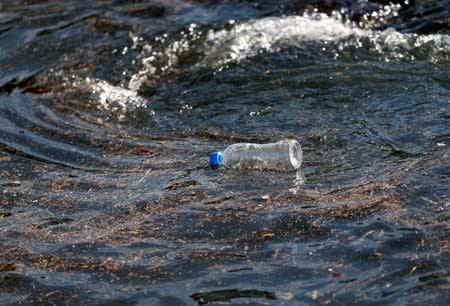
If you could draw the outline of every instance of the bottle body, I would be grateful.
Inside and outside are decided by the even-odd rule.
[[[300,144],[295,140],[283,140],[278,142],[265,144],[243,143],[239,143],[228,146],[222,153],[218,152],[213,152],[219,155],[218,163],[214,165],[218,166],[222,163],[226,168],[270,170],[277,170],[286,171],[299,169],[302,162],[302,150]],[[214,166],[212,159],[210,164]]]

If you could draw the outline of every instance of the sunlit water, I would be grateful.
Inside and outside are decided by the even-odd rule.
[[[0,5],[0,229],[0,304],[130,304],[153,305],[240,304],[265,305],[334,304],[449,304],[449,240],[450,50],[449,15],[445,1],[382,5],[366,2],[335,2],[332,8],[318,1],[311,7],[293,1],[253,2],[215,1],[211,3],[160,1],[132,3],[100,1],[89,6],[84,1],[25,5],[18,1]],[[286,137],[294,137],[304,146],[302,172],[209,169],[207,153],[237,142],[274,142]]]

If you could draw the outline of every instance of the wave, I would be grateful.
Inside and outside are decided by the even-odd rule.
[[[422,35],[411,33],[402,33],[390,28],[383,30],[376,30],[363,28],[352,22],[344,20],[338,12],[330,16],[322,13],[294,16],[269,17],[238,22],[231,20],[221,29],[211,29],[204,33],[199,30],[195,32],[199,26],[191,25],[188,30],[182,31],[183,38],[170,43],[162,50],[158,50],[158,42],[170,40],[166,35],[164,39],[155,39],[154,45],[146,45],[143,49],[140,56],[142,69],[133,75],[129,83],[129,88],[136,90],[143,84],[150,81],[158,74],[162,75],[172,70],[179,65],[183,57],[190,55],[198,59],[193,67],[207,67],[218,70],[224,69],[227,65],[240,62],[263,53],[275,53],[287,46],[301,48],[305,42],[312,41],[323,43],[335,42],[334,53],[335,58],[352,56],[347,52],[358,48],[376,60],[394,60],[403,59],[410,60],[423,59],[433,62],[448,61],[450,57],[450,35],[436,34]],[[191,39],[192,33],[196,33],[195,38]]]
[[[73,82],[75,86],[88,86],[99,108],[124,119],[122,114],[141,108],[147,108],[148,100],[142,93],[142,88],[146,86],[157,86],[163,82],[165,77],[170,76],[180,77],[191,76],[204,69],[216,74],[234,64],[238,64],[258,56],[268,56],[293,47],[294,52],[300,52],[297,60],[301,61],[302,52],[312,52],[318,61],[329,58],[352,62],[364,60],[385,62],[403,60],[410,61],[421,60],[433,63],[446,62],[450,61],[450,36],[445,34],[427,34],[403,33],[391,28],[380,30],[363,27],[342,17],[340,13],[330,14],[315,13],[301,15],[268,17],[237,22],[233,20],[219,27],[207,29],[203,26],[192,24],[178,33],[166,34],[156,37],[150,43],[139,37],[132,37],[133,45],[129,49],[138,50],[137,55],[133,62],[133,70],[126,86],[115,86],[100,79],[77,80]]]

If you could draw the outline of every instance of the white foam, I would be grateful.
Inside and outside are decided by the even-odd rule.
[[[302,47],[307,41],[336,42],[332,49],[336,58],[353,56],[353,49],[359,49],[370,58],[387,61],[424,59],[433,62],[450,59],[450,36],[441,34],[424,35],[401,33],[392,29],[382,31],[360,27],[350,22],[344,21],[338,13],[331,16],[319,13],[309,15],[272,17],[255,19],[239,22],[231,21],[226,26],[203,33],[197,25],[191,24],[181,34],[181,39],[171,41],[167,33],[155,39],[153,46],[138,38],[133,39],[133,48],[140,48],[141,52],[135,60],[139,67],[129,81],[127,87],[115,86],[103,80],[85,80],[85,84],[89,85],[93,94],[97,96],[99,107],[113,113],[121,113],[141,107],[146,107],[147,101],[137,93],[144,83],[153,83],[161,76],[175,69],[179,65],[181,56],[187,56],[197,59],[189,67],[209,67],[216,71],[220,71],[232,63],[238,63],[262,53],[276,53],[286,46],[295,46]]]
[[[434,63],[450,59],[450,35],[436,34],[421,35],[413,33],[401,33],[391,28],[381,31],[372,30],[363,35],[358,35],[348,40],[341,41],[338,48],[341,52],[347,48],[364,48],[369,52],[379,56],[379,60],[389,61],[394,60],[414,60],[418,59],[427,60]]]
[[[312,15],[294,16],[270,17],[259,19],[253,19],[239,23],[231,20],[227,28],[219,30],[210,30],[205,34],[201,32],[196,24],[191,24],[186,30],[181,32],[182,38],[169,44],[163,51],[158,51],[149,44],[145,44],[139,58],[142,68],[133,75],[128,85],[130,89],[137,90],[144,84],[152,81],[161,75],[171,70],[178,64],[180,55],[197,48],[201,54],[198,62],[194,66],[204,66],[219,70],[229,63],[237,63],[244,59],[250,58],[262,51],[270,53],[279,51],[282,44],[299,45],[304,42],[313,40],[322,41],[333,41],[351,35],[361,34],[368,32],[343,21],[338,13],[330,17],[325,14],[317,13]],[[155,44],[164,42],[168,39],[166,35],[155,39]]]
[[[255,56],[262,51],[270,53],[279,51],[282,44],[296,46],[306,41],[334,41],[350,35],[363,35],[366,31],[355,27],[348,23],[345,23],[337,17],[331,17],[324,14],[317,14],[312,15],[277,17],[271,17],[253,20],[238,24],[230,29],[225,29],[217,31],[211,31],[207,34],[206,41],[208,47],[206,51],[206,56],[204,61],[211,65],[218,67],[231,62],[239,62],[244,59]]]
[[[367,54],[377,55],[380,60],[415,60],[417,55],[432,62],[450,59],[450,39],[448,35],[435,34],[431,35],[406,34],[390,29],[382,31],[365,28],[344,20],[338,12],[330,16],[320,13],[295,16],[269,17],[238,22],[231,20],[225,28],[217,30],[210,30],[205,34],[201,32],[195,24],[191,24],[187,30],[181,32],[183,38],[170,43],[162,51],[158,51],[149,44],[144,45],[139,58],[142,68],[131,77],[128,87],[133,90],[138,90],[143,84],[152,82],[160,76],[174,69],[179,62],[179,56],[197,49],[198,61],[192,66],[201,67],[209,67],[217,71],[222,70],[232,63],[237,63],[262,53],[275,53],[279,51],[285,46],[301,46],[307,41],[329,42],[333,41],[337,43],[334,57],[337,58],[346,53],[346,48],[354,49],[365,48]],[[397,6],[393,8],[385,7],[388,12],[381,11],[377,13],[378,22],[396,10]],[[167,35],[155,40],[155,44],[168,40]]]
[[[115,86],[103,80],[93,79],[87,78],[84,82],[90,89],[95,98],[98,107],[111,113],[117,114],[119,119],[124,119],[126,112],[134,110],[138,108],[147,108],[147,101],[142,97],[138,95],[136,91],[118,86]]]
[[[189,35],[184,35],[185,37],[179,40],[174,41],[167,46],[164,51],[160,51],[154,50],[150,44],[145,44],[141,53],[138,58],[141,62],[143,68],[138,72],[132,76],[128,84],[128,88],[138,91],[140,87],[147,82],[149,82],[152,77],[158,77],[158,73],[164,73],[170,70],[179,63],[179,55],[189,51],[191,48],[191,39],[196,39],[198,34],[195,31],[196,25],[191,25],[188,30]],[[160,43],[164,43],[167,38],[167,34],[165,34],[161,37],[157,37],[155,40]]]

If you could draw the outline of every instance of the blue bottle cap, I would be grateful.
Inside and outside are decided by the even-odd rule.
[[[223,164],[224,160],[224,156],[222,152],[214,151],[215,152],[211,152],[209,156],[210,160],[210,164],[212,168],[216,168]]]

